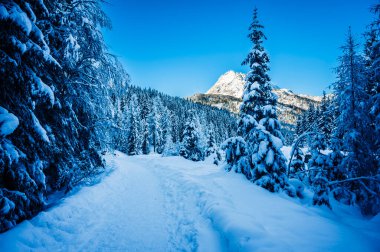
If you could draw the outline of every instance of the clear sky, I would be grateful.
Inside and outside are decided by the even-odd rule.
[[[265,32],[268,39],[264,45],[271,58],[271,75],[273,83],[283,88],[291,89],[298,93],[320,95],[335,78],[333,70],[349,25],[361,43],[364,30],[374,17],[368,10],[377,0],[321,0],[315,1],[299,0],[129,0],[109,0],[110,4],[105,4],[105,10],[111,19],[114,29],[105,32],[105,38],[111,52],[119,56],[132,80],[132,84],[145,87],[151,87],[172,95],[181,96],[188,96],[198,92],[206,92],[221,74],[229,70],[246,72],[247,68],[240,65],[250,49],[251,45],[247,36],[254,6],[259,8],[259,17],[265,28]]]

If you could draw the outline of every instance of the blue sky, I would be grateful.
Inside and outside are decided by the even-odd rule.
[[[145,87],[151,87],[172,95],[181,96],[188,96],[198,92],[206,92],[221,74],[229,70],[246,72],[247,68],[240,65],[252,46],[247,37],[249,25],[251,21],[253,7],[257,6],[259,10],[259,17],[265,28],[265,32],[268,38],[264,45],[271,58],[271,75],[273,83],[283,88],[288,88],[300,93],[320,95],[335,78],[333,71],[337,58],[340,54],[339,48],[344,41],[347,30],[350,24],[357,39],[362,41],[362,33],[373,18],[368,9],[377,1],[373,0],[322,0],[316,1],[294,0],[162,0],[110,0],[110,4],[105,4],[105,10],[111,19],[113,26],[112,31],[105,31],[105,39],[112,53],[117,54],[131,76],[132,84]]]

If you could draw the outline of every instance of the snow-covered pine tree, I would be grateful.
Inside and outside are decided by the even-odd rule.
[[[165,147],[172,146],[173,148],[172,133],[172,114],[167,107],[163,105],[162,107],[161,114],[161,116],[162,114],[160,123],[162,130],[162,135],[161,137],[162,141],[160,145],[159,145],[157,149],[157,153],[162,154],[165,148]],[[166,145],[166,141],[170,141],[169,145]]]
[[[173,142],[172,137],[169,133],[168,135],[167,133],[164,148],[162,154],[164,156],[177,156],[179,153],[178,146],[177,144]]]
[[[312,126],[315,122],[317,118],[316,115],[317,112],[315,107],[312,103],[306,113],[306,121],[307,119],[306,127],[306,131],[310,131],[315,129]]]
[[[161,100],[160,97],[155,97],[153,101],[152,107],[150,113],[148,117],[148,121],[150,134],[150,143],[153,148],[153,152],[162,153],[162,151],[164,143],[163,135],[162,118],[163,117],[162,112],[164,108]]]
[[[173,112],[171,112],[165,105],[164,108],[162,120],[163,130],[163,143],[162,150],[161,152],[163,156],[174,156],[178,155],[178,147],[173,141],[173,132],[172,134],[173,126],[172,128],[173,119],[172,121],[173,116]]]
[[[45,37],[46,33],[41,30],[41,24],[45,22],[49,23],[48,11],[42,1],[38,1],[31,5],[24,1],[16,1],[0,1],[0,107],[0,210],[0,232],[12,227],[21,220],[29,217],[41,210],[44,205],[46,189],[46,182],[44,172],[52,158],[52,150],[55,132],[47,125],[48,119],[54,112],[56,104],[55,85],[52,80],[52,71],[59,69],[60,65],[52,55]]]
[[[311,158],[308,163],[309,179],[311,185],[314,191],[313,204],[316,205],[325,205],[331,209],[329,198],[329,189],[327,175],[330,169],[329,165],[328,156],[327,156],[321,152],[327,148],[325,143],[324,134],[315,134],[311,142],[310,150],[311,154]]]
[[[205,154],[206,158],[207,157],[216,152],[217,148],[215,143],[215,139],[213,130],[208,130],[207,135],[207,144]]]
[[[367,82],[366,89],[367,94],[370,96],[369,101],[370,121],[371,119],[372,132],[374,139],[372,146],[373,151],[377,157],[377,161],[378,173],[380,173],[380,37],[380,4],[376,4],[372,9],[372,12],[376,15],[375,20],[370,26],[370,30],[367,34],[367,40],[365,48]]]
[[[196,114],[195,110],[191,110],[187,113],[188,118],[186,122],[184,131],[182,137],[182,141],[180,151],[180,155],[187,159],[194,161],[199,161],[204,160],[204,154],[202,149],[200,148],[199,144],[199,134],[196,121]]]
[[[318,127],[320,131],[324,136],[327,144],[330,144],[331,137],[333,129],[334,114],[332,110],[331,111],[332,104],[330,100],[327,96],[325,91],[323,91],[323,95],[320,107],[320,117],[318,121]]]
[[[231,137],[224,141],[220,146],[221,150],[225,151],[225,160],[227,164],[226,165],[225,170],[230,171],[232,170],[238,173],[244,174],[249,180],[251,175],[250,168],[249,164],[247,163],[246,152],[246,144],[243,138],[241,137]]]
[[[302,114],[301,114],[297,116],[296,126],[295,133],[296,136],[300,136],[303,132],[302,125]]]
[[[290,164],[290,166],[289,177],[293,178],[297,178],[301,180],[303,180],[305,176],[304,172],[302,175],[301,173],[305,171],[305,157],[303,151],[298,146],[294,149],[293,158]]]
[[[149,154],[150,150],[149,135],[149,129],[147,120],[143,118],[141,126],[142,126],[140,134],[141,136],[141,144],[142,154]]]
[[[340,165],[344,157],[344,156],[341,150],[342,148],[341,146],[342,142],[341,140],[333,137],[331,139],[329,147],[331,151],[328,155],[327,159],[329,168],[327,171],[327,175],[326,177],[328,181],[342,181],[348,179],[348,172],[346,167]],[[350,205],[354,203],[354,199],[353,195],[349,189],[348,184],[344,183],[336,183],[332,188],[332,193],[335,199],[345,204]]]
[[[18,128],[12,134],[7,136],[7,148],[3,149],[6,140],[1,136],[0,163],[5,163],[4,169],[0,169],[0,202],[12,202],[11,213],[1,220],[0,230],[6,229],[23,219],[31,216],[44,206],[44,196],[64,187],[68,189],[95,173],[102,164],[99,152],[114,147],[115,134],[107,129],[115,123],[117,106],[120,100],[120,86],[126,85],[126,78],[116,59],[107,55],[100,28],[108,26],[108,21],[100,6],[100,1],[44,1],[30,1],[0,1],[0,60],[1,64],[0,77],[0,105],[20,119]],[[10,143],[17,148],[10,154]]]
[[[130,155],[137,155],[142,153],[142,141],[140,132],[141,126],[140,116],[141,114],[140,107],[137,96],[133,93],[129,102],[128,109],[128,141],[127,154]]]
[[[101,8],[101,1],[94,1],[48,1],[47,6],[49,10],[50,23],[43,23],[42,27],[46,31],[46,35],[52,54],[62,66],[61,71],[55,71],[53,76],[57,92],[56,98],[60,112],[54,114],[51,128],[62,133],[56,135],[56,149],[64,149],[65,155],[55,152],[55,170],[49,171],[49,177],[53,188],[71,187],[95,173],[100,171],[102,163],[99,152],[109,150],[116,146],[112,139],[118,139],[117,135],[124,133],[122,128],[117,128],[117,106],[129,80],[118,61],[108,53],[100,29],[110,27],[110,22]],[[110,132],[109,128],[114,128],[118,129]]]
[[[339,139],[342,139],[342,151],[346,154],[339,165],[347,169],[349,178],[372,176],[376,175],[378,171],[374,154],[371,149],[372,136],[368,131],[368,125],[370,125],[370,120],[367,109],[368,100],[368,96],[365,91],[366,81],[364,77],[365,71],[363,58],[356,53],[357,44],[355,42],[350,29],[349,30],[346,43],[342,48],[343,54],[340,59],[340,65],[337,70],[338,81],[333,84],[336,102],[339,106],[338,109],[340,113],[337,119],[337,127],[334,136]],[[372,197],[373,190],[368,190],[369,182],[358,180],[350,183],[350,189],[356,196],[356,200],[364,213],[367,200]]]
[[[269,69],[269,58],[263,47],[263,42],[266,38],[263,32],[263,27],[259,21],[256,7],[253,14],[253,21],[249,28],[251,32],[248,36],[253,44],[252,49],[242,64],[249,66],[250,70],[246,77],[246,82],[243,95],[243,101],[241,106],[240,117],[238,132],[244,138],[246,145],[247,157],[250,170],[250,178],[256,184],[273,192],[277,192],[281,189],[286,189],[290,194],[294,195],[289,186],[286,175],[286,160],[281,150],[283,143],[283,138],[281,132],[281,126],[277,118],[276,109],[277,99],[276,95],[272,92],[272,87],[268,73]]]
[[[380,37],[380,4],[376,4],[372,9],[372,11],[375,15],[375,19],[370,26],[370,28],[366,35],[365,53],[366,79],[366,85],[365,89],[367,94],[369,95],[368,104],[370,126],[367,133],[372,137],[370,144],[371,153],[374,155],[375,167],[377,167],[377,171],[372,171],[372,175],[377,175],[378,180],[367,181],[366,186],[373,192],[371,193],[368,189],[366,195],[362,196],[363,200],[362,205],[362,212],[369,215],[377,214],[380,210],[380,166]]]

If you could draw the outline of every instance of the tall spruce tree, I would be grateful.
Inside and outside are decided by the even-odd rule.
[[[142,124],[140,119],[141,111],[140,113],[140,108],[137,96],[133,94],[130,100],[128,107],[129,108],[128,113],[128,119],[129,117],[128,124],[128,141],[127,154],[130,155],[134,155],[141,154],[142,152],[142,141],[140,131],[141,127],[142,129]]]
[[[380,36],[380,4],[376,4],[372,9],[372,11],[375,15],[375,19],[369,27],[369,30],[366,34],[365,55],[366,77],[366,85],[365,90],[369,96],[368,103],[369,118],[370,122],[367,133],[371,139],[370,140],[370,144],[371,154],[373,155],[375,163],[374,168],[371,174],[379,177],[380,171]],[[373,193],[366,193],[360,198],[363,198],[362,207],[362,213],[373,215],[380,211],[380,181],[367,181],[366,185]]]
[[[378,171],[374,154],[371,147],[372,137],[368,130],[368,125],[370,125],[370,120],[367,109],[368,99],[368,94],[366,93],[365,64],[362,56],[358,55],[356,51],[357,46],[349,28],[346,44],[342,47],[343,53],[340,59],[340,65],[337,70],[338,80],[334,85],[334,89],[336,102],[339,105],[338,109],[340,113],[337,119],[337,127],[334,136],[342,141],[341,147],[343,152],[346,153],[339,165],[347,170],[349,178],[372,176],[376,175]],[[366,202],[374,195],[371,195],[373,190],[367,190],[370,182],[366,181],[354,181],[348,185],[350,191],[355,194],[356,201],[361,207],[364,213],[366,210]]]
[[[253,21],[249,28],[250,32],[248,36],[253,44],[253,46],[247,57],[242,64],[247,65],[250,69],[246,77],[242,103],[241,107],[239,127],[238,132],[244,139],[246,143],[247,158],[250,170],[250,179],[256,184],[273,192],[277,192],[281,189],[287,189],[290,194],[292,194],[286,176],[286,160],[281,150],[283,143],[283,138],[281,132],[281,126],[277,118],[276,109],[277,99],[276,95],[272,92],[272,87],[268,73],[269,69],[269,58],[262,45],[266,38],[263,32],[263,27],[259,21],[256,7],[253,14]]]

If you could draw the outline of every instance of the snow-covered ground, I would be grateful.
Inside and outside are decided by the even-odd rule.
[[[222,167],[214,166],[210,159],[203,162],[192,162],[179,157],[161,157],[157,155],[128,157],[118,152],[116,157],[109,156],[108,164],[115,169],[99,183],[89,187],[85,187],[65,198],[55,206],[40,214],[31,220],[23,222],[13,229],[0,235],[0,251],[28,251],[32,250],[53,251],[234,251],[380,251],[380,216],[375,217],[371,220],[363,219],[355,208],[333,203],[334,212],[324,208],[310,206],[309,196],[302,200],[289,198],[281,194],[273,194],[254,185],[238,174],[225,172]]]

